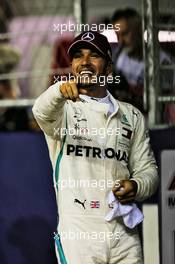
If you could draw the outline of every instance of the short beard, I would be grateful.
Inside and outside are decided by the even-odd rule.
[[[89,89],[93,87],[94,87],[94,83],[77,83],[77,87],[78,89],[82,88]]]

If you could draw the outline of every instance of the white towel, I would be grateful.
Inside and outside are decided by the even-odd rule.
[[[117,217],[122,216],[123,218],[124,224],[128,227],[132,229],[133,228],[141,222],[142,222],[144,217],[142,213],[136,205],[137,204],[133,203],[130,205],[123,205],[117,200],[112,191],[109,194],[108,199],[108,203],[109,205],[113,204],[113,209],[106,215],[105,220],[107,221],[111,221]]]

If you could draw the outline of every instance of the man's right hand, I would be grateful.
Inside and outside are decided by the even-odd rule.
[[[84,88],[79,88],[78,90],[76,82],[72,81],[67,81],[69,82],[63,82],[65,83],[61,84],[60,89],[61,94],[62,92],[63,97],[64,97],[69,100],[71,100],[75,102],[76,101],[80,101],[79,94],[89,95],[88,94],[88,90]]]
[[[79,93],[76,83],[72,81],[67,81],[69,82],[66,82],[62,84],[61,83],[60,90],[61,94],[62,92],[63,97],[67,98],[66,99],[74,101],[74,102],[78,100],[77,99],[79,100]]]

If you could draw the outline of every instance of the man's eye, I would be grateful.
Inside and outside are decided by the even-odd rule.
[[[91,57],[99,58],[100,57],[99,54],[95,53],[91,53]]]
[[[73,57],[75,58],[79,58],[83,55],[80,53],[75,53]]]

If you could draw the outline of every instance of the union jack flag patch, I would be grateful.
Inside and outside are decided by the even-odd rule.
[[[90,203],[90,207],[93,208],[100,208],[100,201],[91,201]]]

